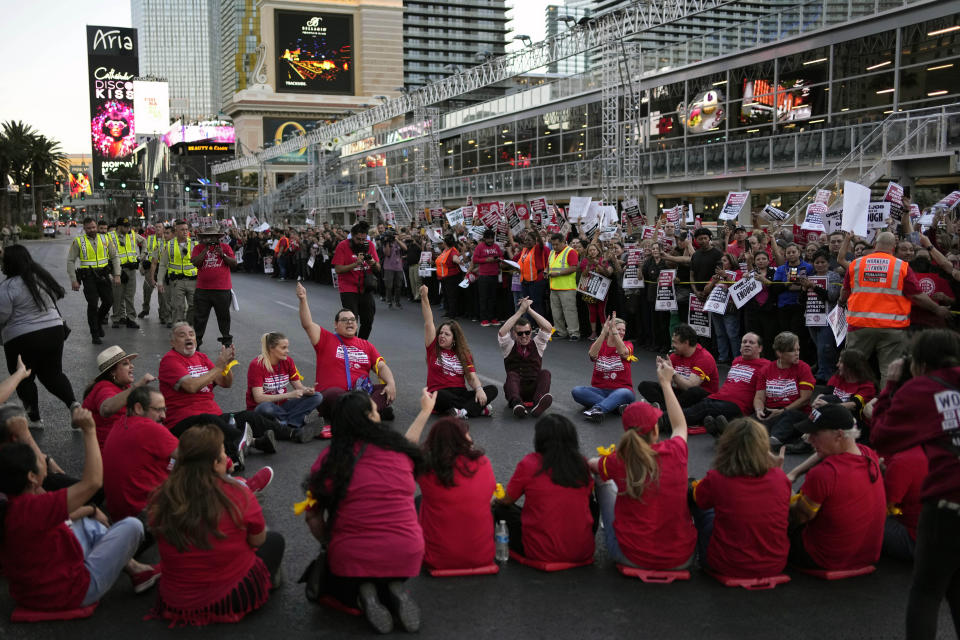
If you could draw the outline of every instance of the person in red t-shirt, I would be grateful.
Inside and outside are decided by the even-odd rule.
[[[698,336],[689,324],[680,324],[675,327],[672,337],[673,352],[669,356],[675,375],[672,386],[682,407],[689,407],[719,390],[719,376],[715,359],[702,345],[698,344]],[[658,382],[645,381],[638,384],[638,390],[647,402],[663,405],[664,399]]]
[[[422,447],[425,462],[423,471],[416,476],[422,495],[419,512],[425,547],[424,563],[432,569],[468,569],[487,566],[493,562],[495,550],[493,520],[489,503],[497,484],[491,464],[482,449],[475,448],[466,421],[445,416],[434,423]],[[414,444],[418,444],[426,421],[416,420],[406,432],[406,438]]]
[[[787,531],[791,484],[781,467],[782,458],[774,459],[769,453],[769,437],[764,426],[751,418],[739,418],[728,424],[718,441],[713,467],[702,480],[693,483],[693,497],[697,507],[692,513],[699,533],[698,548],[700,567],[727,576],[745,578],[774,576],[782,572],[786,564],[790,546]]]
[[[811,412],[810,417],[798,425],[817,453],[788,474],[791,484],[797,477],[806,474],[797,499],[793,501],[790,512],[791,563],[802,567],[835,570],[853,569],[876,563],[881,553],[887,508],[884,486],[876,453],[868,447],[857,444],[856,439],[860,434],[853,416],[847,409],[836,404],[828,404]]]
[[[369,224],[363,220],[351,227],[351,237],[342,241],[336,246],[332,260],[337,279],[342,307],[352,311],[359,319],[358,337],[365,340],[370,336],[376,312],[374,290],[366,290],[365,284],[366,274],[380,271],[380,263],[375,244],[370,242],[368,234]]]
[[[917,529],[922,509],[921,494],[922,486],[929,470],[929,463],[922,446],[918,445],[886,457],[884,461],[884,483],[888,508],[888,514],[885,524],[882,554],[902,560],[913,561],[916,545]]]
[[[608,554],[616,563],[653,570],[678,570],[688,568],[694,560],[697,535],[687,503],[687,425],[671,385],[674,371],[668,360],[657,358],[657,371],[673,430],[672,438],[660,442],[657,424],[662,412],[646,402],[636,402],[627,407],[623,414],[624,434],[614,452],[589,461],[590,467],[602,482],[597,491]]]
[[[178,445],[178,439],[161,423],[165,410],[165,403],[162,393],[145,387],[139,387],[131,392],[126,402],[126,415],[112,430],[103,448],[105,505],[114,520],[127,517],[139,517],[143,511],[150,495],[168,476],[174,453]]]
[[[274,531],[267,532],[261,508],[255,496],[245,484],[226,475],[229,460],[225,452],[222,432],[213,424],[192,426],[181,436],[175,464],[169,476],[152,497],[148,507],[149,524],[156,537],[163,569],[157,602],[149,616],[170,621],[172,625],[202,625],[221,622],[236,622],[265,603],[276,580],[285,547],[284,537]]]
[[[0,490],[6,497],[6,505],[0,512],[0,559],[11,597],[21,607],[43,611],[69,610],[95,604],[111,589],[121,571],[128,572],[137,593],[150,588],[158,579],[160,571],[132,559],[143,538],[143,524],[135,518],[124,518],[108,528],[106,516],[97,508],[87,504],[100,487],[103,475],[102,461],[92,414],[86,409],[76,408],[72,415],[73,425],[82,431],[85,455],[83,474],[80,480],[66,488],[46,493],[42,487],[48,469],[27,443],[10,443],[0,446]]]
[[[220,333],[219,341],[224,345],[228,346],[232,345],[230,308],[232,297],[231,269],[237,266],[235,255],[229,245],[220,241],[221,231],[216,225],[202,229],[199,235],[199,242],[193,249],[190,260],[197,269],[196,289],[194,295],[194,311],[193,322],[197,337],[197,346],[201,345],[211,309],[215,312]]]
[[[521,237],[522,248],[521,253],[514,259],[521,266],[521,296],[529,298],[532,302],[532,308],[542,316],[546,315],[546,301],[548,280],[543,276],[548,264],[549,250],[543,242],[536,228],[531,228]]]
[[[316,423],[305,424],[305,417],[319,407],[323,400],[323,395],[303,385],[301,375],[289,354],[289,340],[282,333],[270,332],[261,336],[261,353],[248,365],[247,380],[246,408],[276,420],[281,426],[289,426],[292,432],[283,434],[282,439],[292,439],[302,443],[309,442],[318,434]],[[292,386],[292,390],[288,391],[288,385]]]
[[[112,428],[121,420],[128,396],[133,389],[146,385],[156,379],[149,373],[143,375],[139,380],[135,381],[133,360],[137,357],[137,353],[127,354],[120,346],[114,345],[98,353],[97,359],[98,374],[83,393],[82,407],[91,412],[97,425],[97,441],[102,449]]]
[[[482,326],[498,325],[496,309],[497,305],[501,261],[503,257],[503,252],[500,246],[495,243],[495,232],[491,229],[486,229],[483,235],[483,241],[476,246],[472,258],[473,264],[477,266],[479,314]]]
[[[393,373],[373,344],[357,336],[358,329],[357,316],[349,309],[340,309],[335,316],[334,332],[327,331],[313,321],[305,289],[299,282],[296,289],[301,324],[312,344],[316,355],[316,376],[314,389],[324,397],[319,409],[321,414],[331,420],[337,398],[346,391],[359,388],[358,384],[366,386],[363,381],[370,382],[368,390],[383,419],[393,421],[394,415],[392,405],[396,398],[397,389]],[[381,382],[372,385],[371,373],[376,375]],[[346,379],[349,359],[350,380]]]
[[[559,562],[580,563],[592,560],[595,549],[595,532],[599,522],[590,498],[594,484],[587,461],[581,453],[576,428],[568,418],[558,414],[549,414],[536,421],[534,437],[534,452],[527,455],[519,462],[506,488],[504,496],[494,502],[494,518],[507,522],[511,550],[529,559],[544,562]],[[522,509],[515,504],[522,496],[525,502]]]
[[[576,386],[571,391],[573,399],[587,409],[582,412],[587,419],[593,422],[600,422],[606,414],[625,406],[634,400],[631,367],[631,362],[635,360],[632,343],[622,341],[626,331],[626,322],[614,314],[604,325],[600,335],[591,345],[588,354],[594,365],[590,386]]]
[[[436,413],[448,413],[460,418],[487,416],[491,415],[491,406],[499,391],[495,385],[482,385],[474,367],[472,355],[460,325],[455,321],[448,321],[435,328],[426,285],[420,287],[421,309],[424,322],[424,341],[426,352],[427,374],[427,389],[437,392]],[[464,384],[470,384],[468,390]]]
[[[769,428],[771,436],[771,447],[778,448],[800,436],[795,425],[806,418],[809,411],[809,404],[815,384],[815,380],[809,365],[800,360],[799,338],[796,334],[786,331],[776,335],[773,346],[777,359],[766,366],[756,381],[756,392],[752,404],[757,418]]]

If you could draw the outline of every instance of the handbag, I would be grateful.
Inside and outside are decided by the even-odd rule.
[[[58,308],[56,301],[54,301],[54,306],[58,313],[61,319],[63,328],[63,336],[64,342],[68,338],[72,331],[66,322]]]
[[[353,383],[352,379],[349,361],[349,352],[348,348],[343,342],[339,334],[334,333],[343,348],[347,386],[347,390],[354,390],[363,391],[371,395],[374,390],[374,386],[370,378],[366,376],[359,378]]]

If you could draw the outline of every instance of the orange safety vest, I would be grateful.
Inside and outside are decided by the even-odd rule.
[[[441,279],[452,275],[453,270],[448,263],[450,262],[450,253],[457,249],[451,247],[442,252],[436,260],[437,273],[437,277]]]
[[[908,269],[907,264],[885,252],[876,252],[856,259],[850,266],[851,274],[851,293],[847,302],[847,321],[850,326],[865,328],[906,328],[910,322],[911,300],[903,295],[903,288]]]
[[[521,281],[532,282],[537,280],[536,252],[542,249],[538,246],[533,248],[524,248],[518,261],[521,268]]]

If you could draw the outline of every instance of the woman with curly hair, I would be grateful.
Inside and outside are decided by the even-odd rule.
[[[172,625],[203,625],[219,622],[236,622],[265,604],[280,567],[285,545],[283,537],[277,532],[267,532],[261,508],[256,498],[244,483],[226,475],[229,459],[225,451],[222,431],[211,423],[190,427],[180,437],[175,464],[169,476],[152,497],[148,506],[148,523],[156,538],[163,568],[157,605],[151,613],[152,617],[169,620]]]
[[[420,608],[404,589],[403,581],[419,574],[424,555],[423,533],[414,507],[415,475],[424,467],[421,450],[403,436],[382,424],[377,407],[366,392],[350,391],[338,397],[333,416],[331,445],[314,462],[308,484],[310,495],[315,501],[306,512],[306,521],[314,537],[326,547],[328,568],[320,588],[324,594],[335,598],[348,607],[360,606],[372,626],[381,633],[392,632],[395,616],[406,631],[416,631],[420,624]],[[432,410],[437,395],[424,390],[420,399],[421,410],[410,429],[422,429]]]
[[[424,470],[416,477],[422,493],[419,512],[425,545],[425,564],[434,569],[464,569],[485,566],[493,562],[495,552],[493,520],[489,502],[497,484],[490,461],[481,449],[475,447],[466,422],[452,417],[444,417],[435,422],[421,448],[424,458]],[[413,424],[406,434],[407,439],[417,445],[424,425],[418,421]]]
[[[426,285],[420,287],[421,308],[423,317],[427,368],[427,389],[432,392],[437,392],[436,412],[462,418],[491,415],[491,404],[499,391],[495,385],[482,385],[474,367],[472,355],[460,325],[455,321],[448,321],[435,328]],[[469,384],[470,389],[465,388],[465,384]]]

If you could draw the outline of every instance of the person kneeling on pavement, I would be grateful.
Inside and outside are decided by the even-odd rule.
[[[697,334],[689,324],[680,324],[673,330],[672,341],[673,351],[669,357],[675,373],[672,386],[682,407],[689,407],[719,390],[719,376],[716,363],[713,357],[698,341]],[[643,398],[652,404],[662,405],[664,398],[658,382],[645,381],[638,384],[638,390]]]
[[[538,417],[551,406],[553,397],[550,393],[551,373],[542,366],[542,357],[554,329],[549,322],[532,308],[532,301],[528,298],[521,298],[516,312],[498,330],[498,339],[506,371],[506,380],[503,387],[507,402],[516,417],[522,418],[528,415]],[[532,334],[531,322],[523,314],[529,314],[537,323],[539,330],[536,335]],[[529,411],[525,403],[531,403]]]
[[[605,414],[620,410],[634,400],[630,363],[635,360],[632,343],[623,341],[626,329],[626,322],[613,314],[603,326],[601,333],[591,346],[588,353],[594,365],[590,386],[576,386],[571,391],[573,399],[587,409],[583,411],[583,415],[592,422],[600,422]]]

